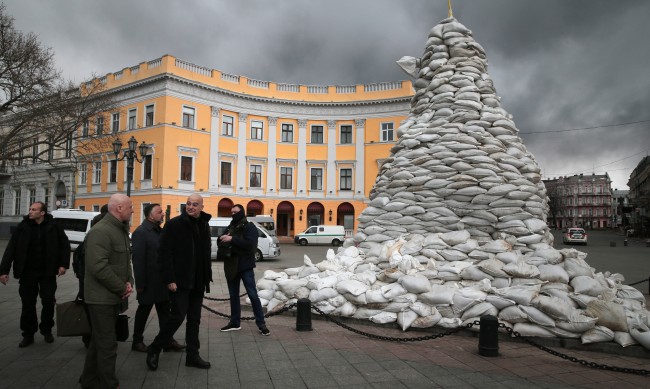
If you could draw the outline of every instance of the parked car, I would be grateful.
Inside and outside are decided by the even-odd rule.
[[[327,225],[310,226],[308,229],[294,237],[294,242],[303,246],[309,244],[331,244],[336,247],[341,245],[345,238],[345,233],[344,226],[336,225],[337,226]]]
[[[247,220],[256,222],[257,223],[266,229],[267,232],[272,236],[276,236],[275,221],[271,215],[258,215],[256,216],[247,217]]]
[[[563,244],[576,243],[582,243],[583,245],[587,245],[587,241],[588,237],[587,234],[583,228],[577,228],[568,228],[564,231],[563,236]]]
[[[62,226],[70,242],[72,251],[75,251],[78,245],[82,243],[91,227],[91,223],[94,217],[101,213],[99,212],[83,211],[78,209],[59,209],[51,212],[52,216],[58,224]]]
[[[258,223],[254,221],[251,221],[256,227],[258,231],[258,247],[255,256],[255,260],[258,261],[269,258],[274,258],[280,256],[281,252],[278,238],[272,235],[263,227]],[[218,250],[217,241],[218,237],[223,234],[230,223],[231,218],[218,217],[210,219],[209,223],[211,234],[211,260],[217,260],[217,254]]]

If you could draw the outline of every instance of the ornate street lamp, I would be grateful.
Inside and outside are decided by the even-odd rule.
[[[120,161],[126,159],[127,163],[127,196],[130,197],[131,183],[133,179],[134,160],[142,163],[147,155],[150,146],[143,141],[139,147],[137,145],[137,141],[132,135],[128,142],[128,149],[124,151],[122,157],[118,157],[122,149],[122,142],[118,137],[112,144],[117,161]],[[139,159],[135,148],[138,147],[141,156]]]

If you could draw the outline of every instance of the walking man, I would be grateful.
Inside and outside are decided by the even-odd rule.
[[[28,215],[19,223],[8,244],[0,264],[0,282],[6,285],[9,279],[8,275],[13,262],[14,277],[19,280],[19,293],[22,303],[22,309],[20,323],[23,338],[19,345],[21,349],[34,343],[34,335],[38,329],[44,337],[45,342],[50,343],[54,342],[52,331],[54,324],[55,293],[57,288],[56,276],[63,276],[69,267],[70,259],[70,243],[64,231],[47,212],[47,205],[40,201],[31,204]],[[36,310],[36,304],[39,294],[42,302],[41,321],[39,326]]]
[[[258,234],[257,227],[246,219],[243,206],[237,204],[231,208],[232,220],[224,234],[219,237],[221,244],[231,244],[231,256],[224,261],[224,269],[228,286],[231,309],[231,318],[229,323],[220,330],[224,332],[240,330],[241,306],[239,293],[240,281],[242,281],[252,305],[256,323],[261,334],[267,336],[271,333],[265,324],[264,313],[257,292],[254,271],[256,265],[255,258],[258,242]]]
[[[188,197],[184,211],[178,216],[173,218],[166,223],[161,234],[159,253],[159,260],[164,279],[171,293],[171,315],[162,325],[158,334],[149,348],[146,362],[149,369],[155,371],[158,367],[159,355],[162,348],[171,342],[173,336],[186,318],[186,366],[207,369],[211,367],[210,363],[202,359],[199,354],[199,330],[204,292],[209,292],[209,284],[212,280],[210,252],[211,254],[211,242],[210,229],[208,223],[212,215],[203,212],[203,198],[198,194],[193,194]]]
[[[164,214],[160,204],[148,204],[144,209],[145,219],[132,235],[132,245],[133,253],[132,258],[138,304],[139,304],[135,315],[132,350],[146,353],[147,347],[144,343],[143,334],[146,322],[153,307],[155,305],[160,328],[170,315],[170,293],[164,280],[158,262],[158,254],[161,226],[164,219]],[[164,351],[182,351],[185,347],[172,339],[171,343],[164,347]]]
[[[88,233],[85,260],[85,276],[84,294],[90,317],[92,330],[90,345],[88,349],[82,374],[79,380],[82,388],[118,388],[119,384],[116,374],[117,341],[115,329],[117,316],[128,308],[128,298],[132,292],[133,279],[130,260],[129,223],[133,213],[132,199],[122,194],[113,194],[109,199],[108,212]]]

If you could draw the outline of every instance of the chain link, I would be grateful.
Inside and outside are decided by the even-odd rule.
[[[206,296],[204,296],[204,299],[211,301],[216,301],[221,302],[230,301],[230,299],[229,297],[225,298],[214,298]],[[246,296],[247,294],[248,293],[244,293],[239,296],[240,298]]]
[[[267,318],[281,314],[290,310],[298,304],[296,303],[292,303],[276,311],[268,312],[263,317]],[[202,303],[202,307],[208,311],[222,317],[229,319],[231,318],[231,315],[226,314],[218,311],[209,307]],[[250,316],[246,317],[241,317],[240,320],[249,321],[255,320],[255,316]]]

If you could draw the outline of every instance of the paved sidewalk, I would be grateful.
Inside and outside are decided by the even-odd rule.
[[[327,321],[312,320],[313,332],[296,332],[294,316],[274,316],[267,321],[272,334],[268,337],[260,336],[253,321],[243,322],[241,331],[223,333],[218,330],[227,320],[204,310],[201,326],[201,355],[212,363],[210,371],[184,367],[184,353],[161,353],[159,370],[151,373],[146,367],[145,354],[130,351],[130,342],[119,343],[117,373],[122,388],[388,388],[573,388],[633,388],[650,387],[650,378],[589,368],[556,357],[521,342],[499,341],[500,357],[489,358],[478,356],[478,338],[464,336],[451,336],[428,341],[405,344],[372,340],[345,330]],[[7,287],[0,286],[0,388],[79,388],[77,381],[83,366],[85,351],[80,338],[57,338],[53,344],[46,344],[38,333],[35,344],[25,349],[17,348],[21,338],[19,327],[20,305],[17,280],[12,279]],[[650,352],[645,351],[645,357],[634,357],[594,352],[559,349],[577,358],[620,367],[650,370]],[[57,298],[60,302],[73,300],[77,289],[76,277],[70,272],[59,280]],[[223,297],[227,295],[221,263],[213,263],[213,269],[216,280],[210,297]],[[418,336],[423,334],[379,327],[353,324],[364,331],[387,336]],[[145,343],[151,342],[157,331],[157,319],[152,312],[145,334]],[[205,301],[206,305],[228,314],[228,304]],[[131,329],[137,303],[133,296],[127,314],[131,317]],[[184,325],[175,337],[182,342]]]

